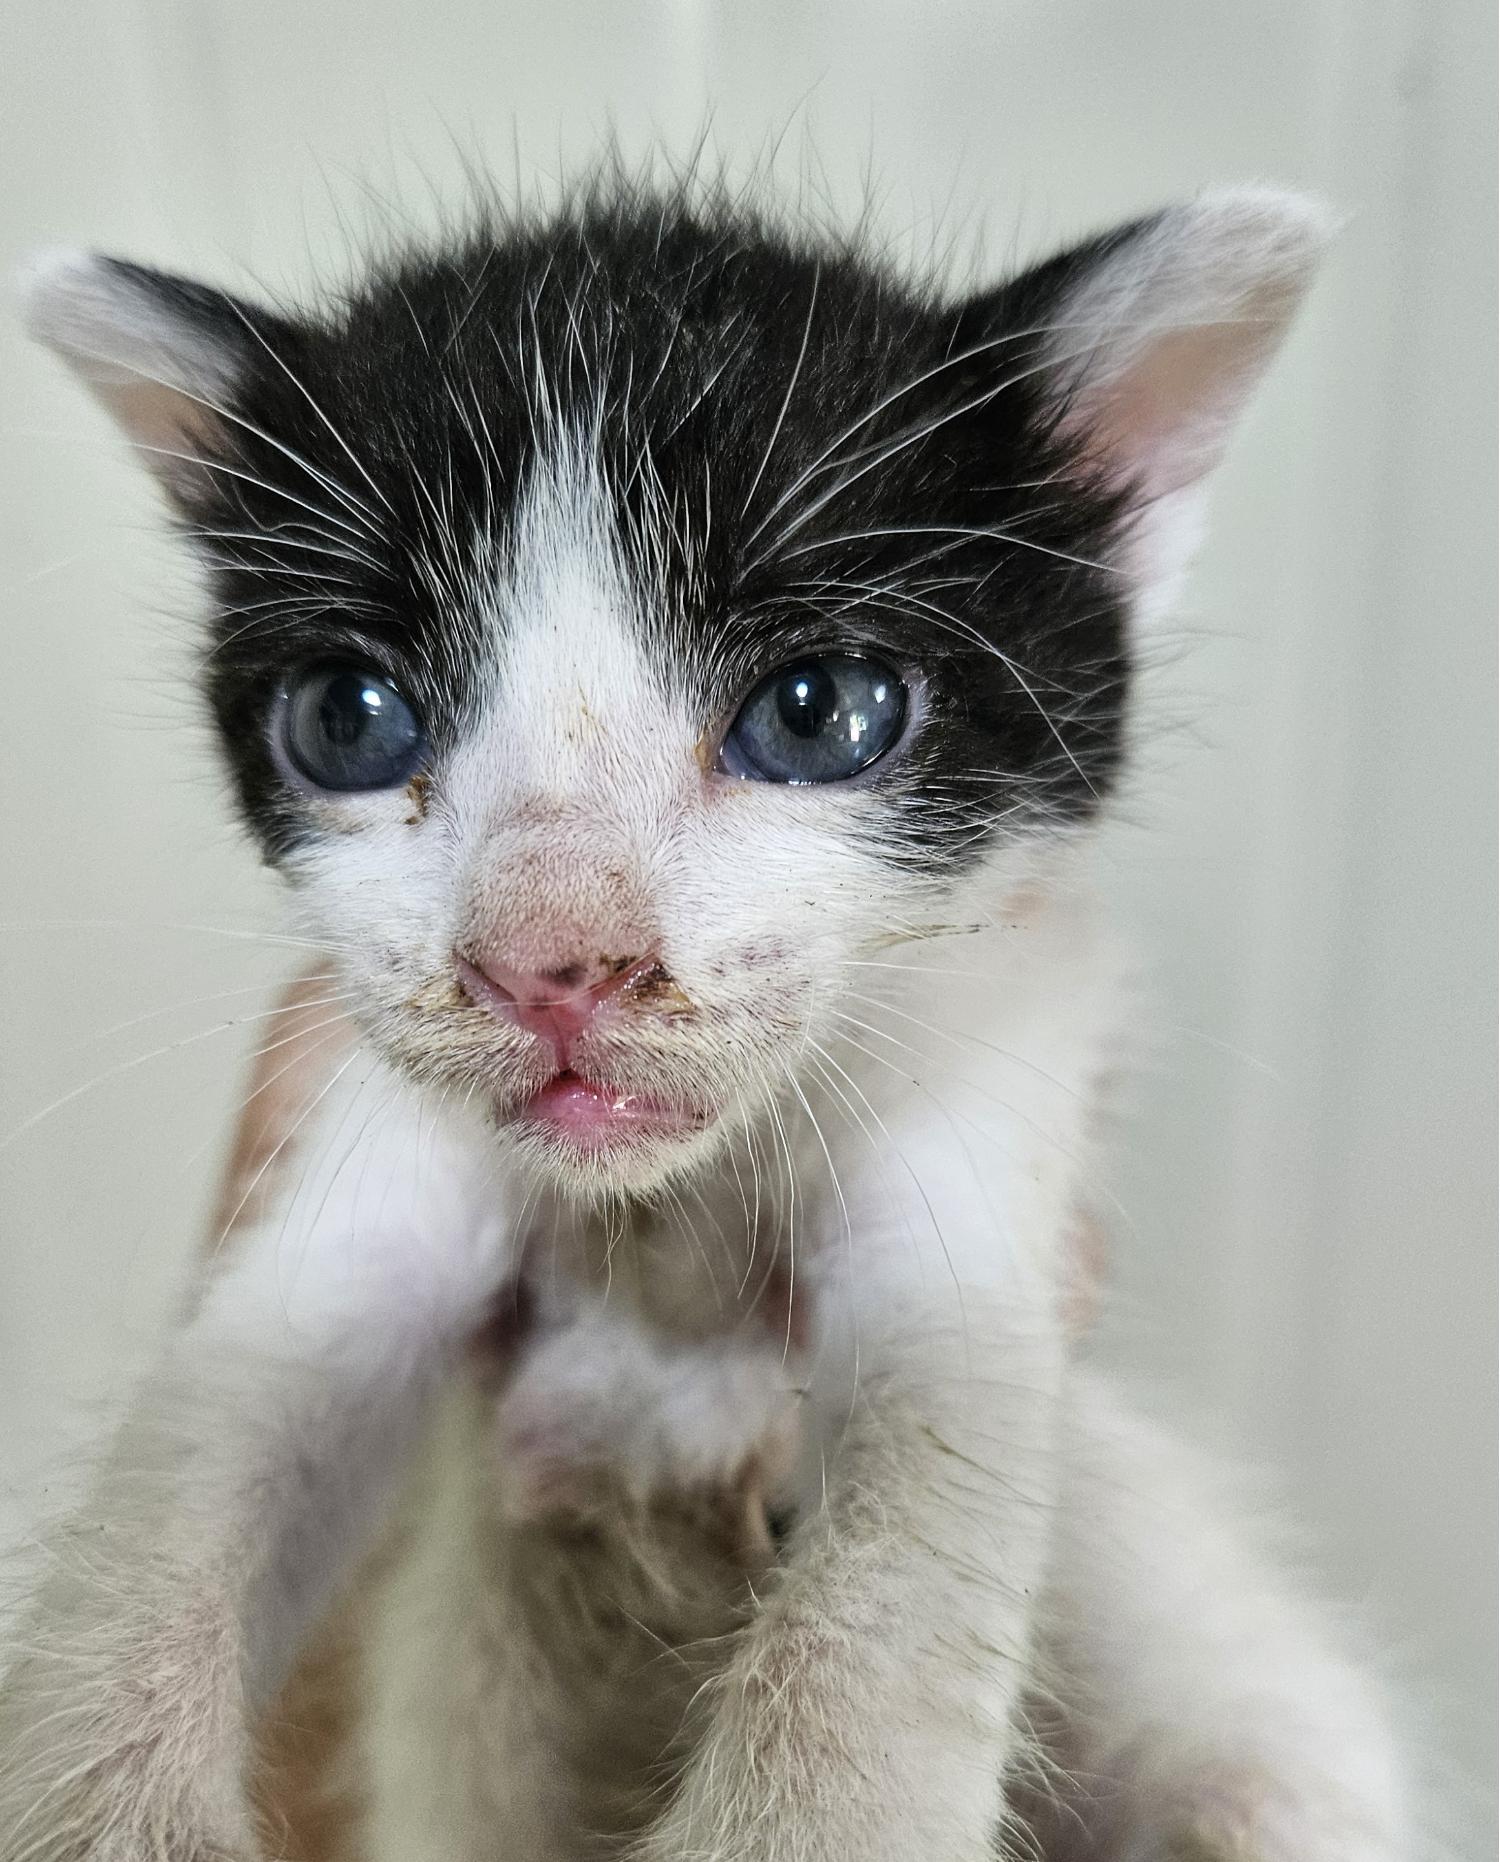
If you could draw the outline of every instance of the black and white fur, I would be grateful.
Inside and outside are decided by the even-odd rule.
[[[240,802],[361,1030],[296,1136],[302,1165],[201,1295],[126,1431],[79,1540],[65,1543],[0,1706],[0,1856],[7,1862],[194,1862],[275,1854],[246,1799],[247,1732],[357,1559],[398,1515],[401,1550],[365,1628],[357,1854],[373,1862],[558,1862],[627,1845],[640,1862],[976,1862],[1001,1846],[1139,1862],[1393,1862],[1405,1853],[1400,1783],[1374,1690],[1204,1506],[1181,1458],[1068,1361],[1069,1238],[1093,1185],[1100,1085],[1123,1059],[1123,969],[1089,884],[1088,839],[1121,766],[1134,638],[1171,599],[1196,533],[1205,478],[1311,278],[1326,232],[1315,208],[1265,190],[1213,194],[1094,239],[993,291],[963,300],[731,206],[608,187],[537,223],[487,224],[464,241],[396,261],[314,312],[275,311],[112,259],[49,257],[29,279],[30,324],[82,374],[162,481],[211,593],[203,676]],[[557,1652],[588,1615],[536,1608],[559,1483],[641,1498],[727,1482],[769,1443],[781,1549],[676,1706],[675,1772],[624,1808],[594,1783],[662,1669],[638,1652],[631,1688],[595,1720]],[[613,1082],[713,1109],[699,1130],[605,1161],[567,1156],[506,1124],[547,1072],[532,1038],[485,1015],[454,985],[454,951],[502,944],[552,957],[575,946],[660,953],[676,1006],[614,1017],[588,1054]],[[894,751],[850,783],[785,788],[718,775],[712,749],[755,680],[805,650],[875,650],[909,681],[910,727]],[[290,671],[333,653],[381,668],[418,702],[432,742],[421,793],[310,794],[278,755],[276,719]],[[500,1291],[525,1286],[529,1318],[518,1364],[498,1395],[471,1373],[468,1346]],[[786,1330],[758,1325],[747,1294],[777,1274]]]

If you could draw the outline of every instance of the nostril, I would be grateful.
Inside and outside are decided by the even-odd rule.
[[[587,971],[582,963],[575,962],[561,967],[540,972],[538,981],[564,991],[571,992],[579,989],[589,982]]]
[[[461,989],[476,1006],[487,1007],[510,1013],[517,1007],[517,999],[513,991],[488,971],[479,967],[459,952],[455,952],[455,962]]]

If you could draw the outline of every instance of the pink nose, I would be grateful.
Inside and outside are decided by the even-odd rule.
[[[542,1039],[550,1046],[559,1069],[568,1069],[574,1043],[603,1004],[655,965],[656,959],[648,957],[568,963],[554,969],[530,972],[513,969],[488,954],[476,963],[455,952],[460,983],[471,1000]]]

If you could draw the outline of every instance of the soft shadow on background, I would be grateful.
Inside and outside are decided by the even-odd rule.
[[[1175,1424],[1278,1474],[1320,1584],[1359,1607],[1391,1663],[1442,1780],[1457,1855],[1493,1856],[1494,1652],[1494,13],[1487,0],[1389,4],[1358,0],[988,0],[657,0],[412,6],[409,0],[26,0],[7,9],[0,66],[0,260],[61,239],[293,293],[380,226],[425,225],[463,197],[466,163],[544,193],[614,129],[625,152],[710,142],[737,170],[773,147],[783,182],[849,220],[864,203],[895,251],[992,265],[1216,182],[1262,178],[1317,190],[1349,216],[1329,271],[1221,479],[1214,534],[1177,627],[1150,644],[1144,764],[1113,833],[1112,862],[1148,976],[1145,1067],[1121,1171],[1112,1349]],[[245,933],[277,926],[276,891],[233,830],[185,678],[192,657],[191,585],[158,533],[150,497],[95,413],[8,321],[1,330],[0,541],[5,707],[0,921],[0,1536],[14,1536],[66,1487],[70,1450],[91,1437],[177,1300],[265,987],[291,953]],[[97,1075],[99,1082],[12,1137],[27,1119]]]

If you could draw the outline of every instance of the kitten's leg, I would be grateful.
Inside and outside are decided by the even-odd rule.
[[[963,1308],[909,1285],[878,1320],[868,1306],[859,1332],[857,1390],[827,1422],[821,1504],[793,1534],[776,1579],[720,1682],[709,1692],[706,1723],[672,1806],[638,1852],[651,1862],[976,1862],[991,1856],[1002,1811],[998,1770],[1011,1746],[1013,1716],[1028,1666],[1031,1608],[1044,1571],[1061,1350],[1049,1300],[966,1288]]]
[[[1336,1655],[1315,1612],[1291,1598],[1202,1502],[1187,1454],[1127,1417],[1107,1390],[1090,1380],[1079,1384],[1046,1618],[1048,1666],[1065,1715],[1056,1756],[1072,1780],[1045,1842],[1048,1859],[1107,1858],[1109,1862],[1395,1862],[1406,1854],[1400,1768],[1374,1683]]]
[[[374,1076],[321,1120],[308,1167],[281,1213],[243,1234],[146,1386],[82,1517],[52,1546],[54,1568],[23,1631],[23,1652],[0,1692],[0,1859],[18,1862],[203,1862],[255,1853],[243,1788],[247,1713],[273,1693],[303,1631],[320,1612],[349,1556],[363,1544],[426,1410],[426,1400],[505,1266],[498,1217],[480,1217],[464,1198],[475,1177],[468,1153],[388,1075]]]

